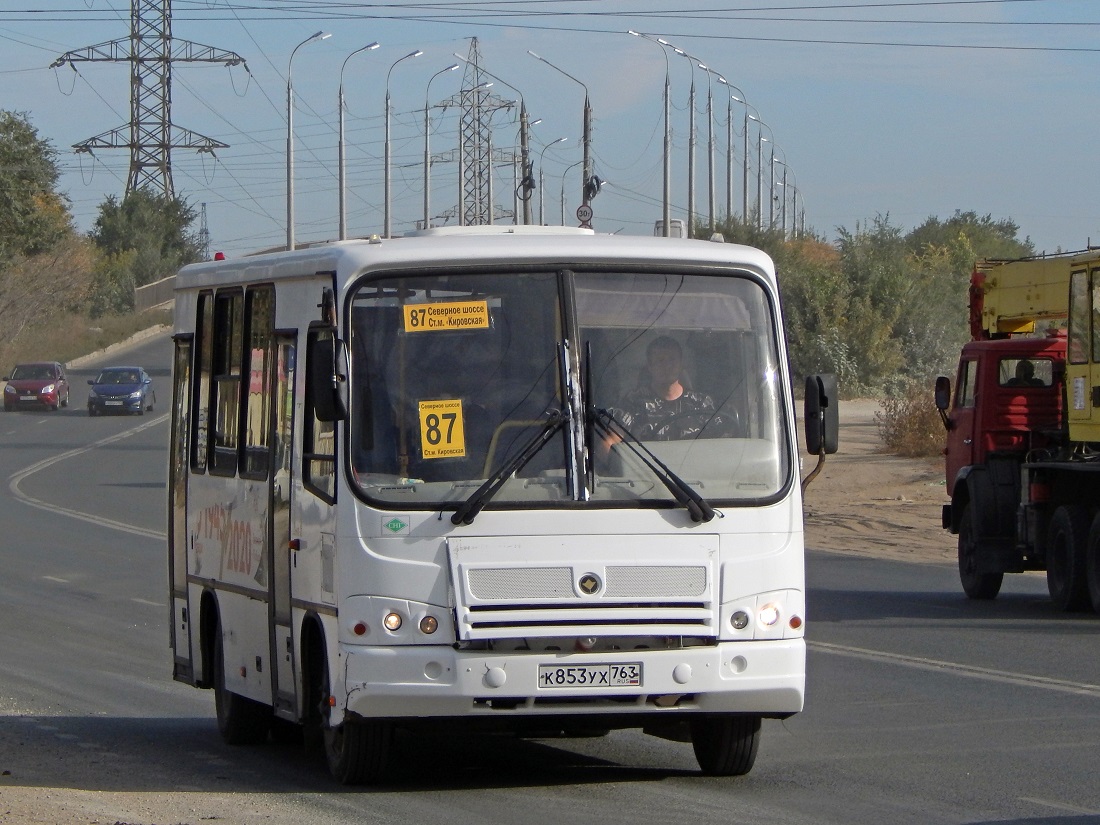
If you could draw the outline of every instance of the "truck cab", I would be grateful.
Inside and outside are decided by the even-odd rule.
[[[953,397],[947,417],[945,460],[947,492],[954,497],[957,480],[970,468],[985,464],[992,454],[1010,455],[1022,460],[1034,450],[1052,448],[1060,438],[1062,415],[1062,387],[1066,346],[1064,334],[1039,338],[970,341],[962,350]]]

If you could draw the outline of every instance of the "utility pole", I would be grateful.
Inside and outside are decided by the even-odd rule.
[[[129,38],[103,43],[64,53],[50,66],[55,68],[68,63],[75,72],[77,62],[128,62],[130,66],[130,122],[73,145],[74,151],[91,153],[100,148],[128,148],[131,154],[126,193],[144,188],[174,197],[170,149],[186,148],[213,154],[215,149],[229,148],[227,144],[177,126],[171,122],[171,74],[173,64],[179,62],[221,63],[227,66],[246,65],[244,59],[235,53],[186,41],[174,40],[171,35],[171,0],[131,0],[131,29]]]
[[[200,223],[198,237],[199,249],[202,261],[209,260],[210,256],[210,237],[207,219],[207,204],[202,202],[200,212]]]

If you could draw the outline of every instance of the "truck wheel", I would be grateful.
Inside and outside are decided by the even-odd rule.
[[[703,773],[712,776],[735,776],[749,773],[754,764],[759,744],[761,725],[761,716],[722,715],[718,716],[704,716],[691,720],[691,738],[697,761]]]
[[[257,744],[266,740],[272,719],[272,712],[270,707],[230,691],[226,687],[225,678],[224,653],[220,623],[215,628],[214,661],[214,688],[216,715],[219,731],[227,744],[236,745]]]
[[[1048,590],[1052,601],[1059,610],[1066,612],[1078,611],[1087,607],[1089,595],[1086,579],[1085,551],[1088,540],[1088,529],[1087,514],[1084,508],[1079,506],[1062,506],[1055,511],[1048,529],[1046,556]]]
[[[1003,573],[978,573],[978,545],[974,535],[971,518],[971,504],[964,507],[959,524],[958,543],[958,563],[960,579],[964,591],[968,598],[976,600],[987,600],[996,599],[1003,582]]]
[[[1100,514],[1093,521],[1089,533],[1086,557],[1086,576],[1088,593],[1094,611],[1100,614]]]

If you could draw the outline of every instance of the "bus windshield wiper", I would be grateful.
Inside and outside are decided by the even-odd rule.
[[[670,492],[677,502],[687,509],[693,522],[708,522],[715,517],[714,509],[700,494],[659,459],[608,410],[597,408],[592,411],[592,420],[603,433],[617,438],[628,446],[635,455],[651,470]]]
[[[544,425],[523,447],[514,457],[496,470],[455,512],[451,517],[452,524],[471,524],[477,515],[513,474],[517,472],[530,461],[565,423],[568,417],[559,409],[550,412]]]

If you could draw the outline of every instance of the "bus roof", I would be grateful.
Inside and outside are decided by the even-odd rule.
[[[245,282],[336,272],[340,284],[364,270],[453,265],[463,261],[488,265],[536,265],[559,266],[612,264],[653,266],[704,265],[745,268],[772,279],[775,273],[771,259],[764,251],[742,245],[649,236],[597,234],[591,230],[572,227],[494,225],[488,226],[438,228],[417,231],[391,239],[372,238],[328,242],[290,251],[276,250],[231,259],[193,264],[181,269],[175,289],[191,289],[240,281]]]

